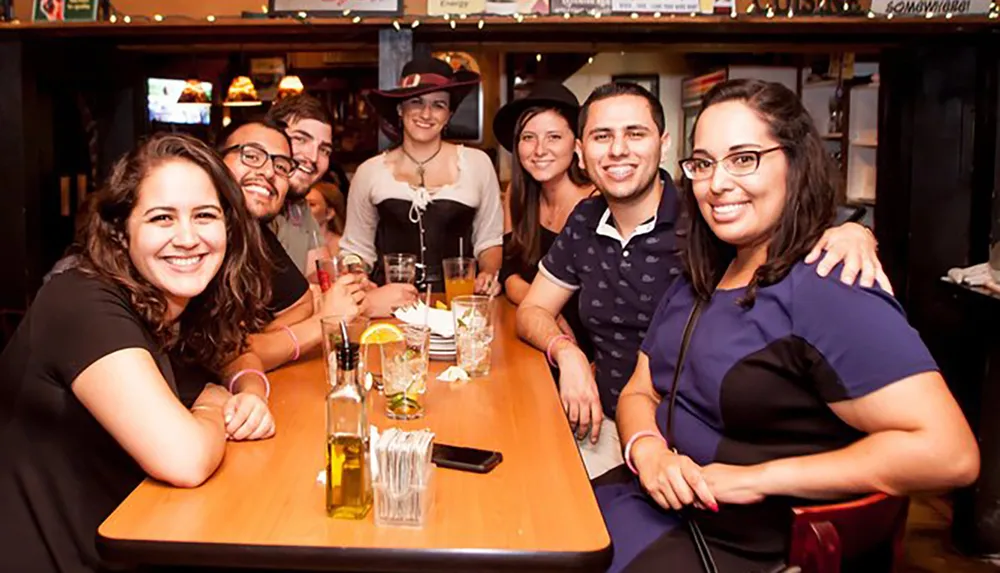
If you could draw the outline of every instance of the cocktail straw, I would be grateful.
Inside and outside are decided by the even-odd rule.
[[[425,301],[424,321],[424,325],[429,328],[429,314],[431,294],[431,285],[432,284],[428,283],[426,289]]]
[[[460,258],[464,258],[464,241],[462,237],[460,237],[459,242],[459,256]]]

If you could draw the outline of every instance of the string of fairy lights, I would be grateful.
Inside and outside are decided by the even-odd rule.
[[[111,24],[154,23],[206,22],[210,24],[248,20],[248,14],[230,15],[208,15],[203,18],[180,14],[131,15],[119,12],[112,4],[108,20]],[[462,13],[457,15],[445,14],[440,16],[422,15],[413,15],[409,18],[393,17],[390,25],[397,31],[419,28],[422,20],[434,22],[436,18],[454,30],[468,21],[480,30],[484,29],[488,20],[495,21],[507,17],[495,15]],[[262,5],[260,13],[250,16],[256,19],[285,19],[306,24],[320,23],[331,18],[327,13],[317,16],[306,12],[270,14],[267,5]],[[764,7],[759,8],[752,1],[745,10],[745,15],[760,18],[755,12],[762,11],[765,19],[782,17],[790,19],[805,15],[812,16],[817,14],[796,14],[792,2],[787,10],[779,13],[770,2]],[[716,19],[725,14],[693,12],[688,14],[652,12],[652,20],[675,20],[686,16],[691,19],[706,18]],[[623,14],[603,12],[594,9],[578,13],[563,13],[560,17],[565,20],[590,18],[596,20],[606,16],[619,16]],[[894,20],[895,13],[878,14],[870,10],[865,13],[849,14],[849,4],[845,2],[840,16],[865,16],[869,19]],[[510,17],[517,23],[557,15],[515,14]],[[355,24],[361,24],[365,17],[348,9],[339,15]],[[957,16],[951,12],[937,13],[929,11],[922,16],[926,19],[943,18],[949,20]],[[994,0],[986,17],[990,19],[1000,18],[1000,0]],[[631,20],[648,19],[650,13],[631,12],[628,16]],[[731,20],[741,16],[734,3],[728,15]],[[819,11],[824,10],[828,1],[833,2],[838,0],[820,0]],[[982,14],[959,14],[964,17],[982,17]],[[15,19],[5,23],[9,25],[20,25],[19,21]],[[911,20],[915,15],[907,15]]]

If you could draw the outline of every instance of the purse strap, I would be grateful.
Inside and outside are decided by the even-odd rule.
[[[674,441],[673,428],[674,411],[675,407],[680,374],[683,368],[690,341],[696,324],[702,309],[702,301],[696,298],[695,303],[687,319],[684,331],[672,382],[667,414],[666,429],[668,444],[673,453],[679,453]],[[715,563],[708,545],[691,512],[685,508],[681,512],[685,519],[689,532],[705,573],[718,573],[718,569]]]

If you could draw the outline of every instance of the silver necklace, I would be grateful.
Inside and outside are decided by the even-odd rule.
[[[417,174],[420,179],[420,187],[426,188],[425,181],[425,173],[426,171],[425,166],[439,154],[443,147],[443,141],[439,141],[439,145],[436,151],[428,158],[423,161],[418,161],[406,151],[405,147],[401,145],[400,149],[404,155],[416,165]]]

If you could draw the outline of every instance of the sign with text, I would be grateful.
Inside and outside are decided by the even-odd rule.
[[[602,13],[610,13],[612,9],[612,5],[611,0],[552,0],[551,7],[551,11],[558,14],[567,13],[575,14],[578,13],[588,13],[598,11]]]
[[[498,15],[531,14],[549,14],[549,0],[486,0],[485,12],[489,14]]]
[[[649,13],[657,12],[666,13],[685,13],[700,12],[713,13],[713,0],[612,0],[612,10],[618,12],[626,12]],[[702,4],[706,5],[704,10]]]
[[[485,12],[486,8],[486,0],[428,0],[427,5],[427,13],[430,15],[442,15],[447,14],[451,15],[464,14],[479,14]]]
[[[317,15],[341,15],[345,10],[349,10],[353,13],[364,14],[398,14],[402,12],[402,0],[270,0],[269,13],[293,13],[304,12]]]
[[[33,21],[38,22],[55,21],[92,22],[97,20],[98,0],[34,0],[33,11]]]
[[[923,16],[928,12],[937,14],[946,13],[951,13],[955,15],[989,14],[992,4],[991,0],[872,0],[871,10],[878,14],[893,14],[899,16]]]

